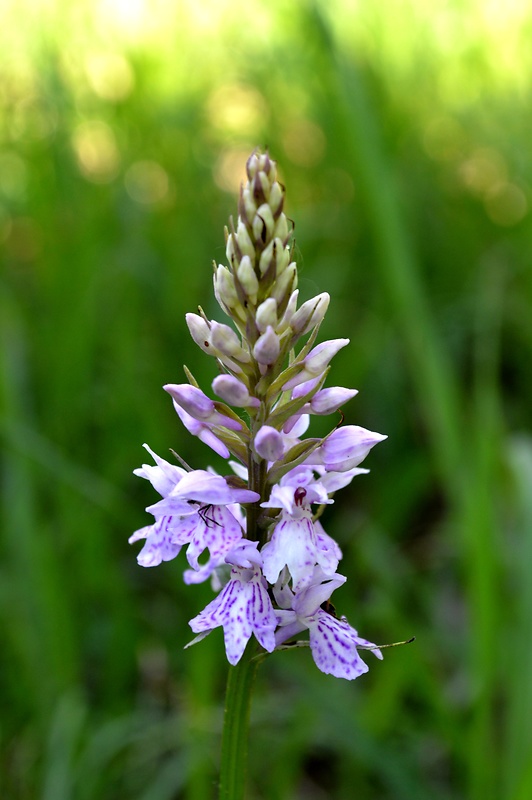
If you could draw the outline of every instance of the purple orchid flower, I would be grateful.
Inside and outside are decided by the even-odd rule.
[[[223,626],[226,653],[229,663],[233,665],[239,661],[251,636],[254,635],[263,648],[270,653],[275,647],[275,631],[277,620],[267,589],[267,585],[261,571],[262,560],[255,543],[246,541],[226,555],[226,561],[233,564],[230,580],[215,599],[198,615],[189,622],[193,632],[201,634],[190,645],[197,642],[217,627]]]
[[[317,567],[310,585],[295,595],[286,584],[273,590],[280,608],[277,612],[279,627],[276,633],[276,645],[280,644],[308,628],[310,646],[314,660],[318,668],[324,673],[349,680],[353,680],[369,670],[359,654],[357,648],[371,649],[377,658],[382,659],[382,653],[374,644],[358,636],[357,631],[351,627],[345,618],[338,618],[324,607],[335,589],[345,583],[346,578],[338,574],[327,576]]]
[[[176,557],[182,546],[188,544],[187,559],[192,569],[185,572],[185,583],[196,583],[206,580],[223,561],[226,555],[243,536],[242,524],[227,506],[259,500],[258,494],[247,489],[230,486],[223,477],[204,470],[197,470],[190,472],[170,464],[150,450],[156,462],[156,466],[145,465],[135,473],[148,479],[164,498],[146,509],[155,516],[155,523],[136,531],[130,538],[130,543],[145,538],[146,542],[138,557],[138,563],[143,566],[154,566]],[[199,558],[207,550],[210,556],[205,564],[200,565]]]

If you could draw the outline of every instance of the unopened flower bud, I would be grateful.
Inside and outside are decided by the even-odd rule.
[[[323,342],[312,349],[305,359],[305,370],[313,375],[317,375],[322,374],[332,359],[339,351],[349,343],[349,339],[335,339]]]
[[[292,262],[283,272],[280,277],[278,276],[271,293],[276,300],[278,305],[282,305],[283,300],[288,292],[292,292],[297,287],[297,267],[295,262]]]
[[[285,215],[281,214],[275,226],[274,233],[275,237],[280,239],[284,242],[286,242],[289,235],[289,231],[287,219]]]
[[[290,326],[297,335],[302,335],[306,333],[322,321],[329,305],[330,297],[328,293],[325,292],[302,304],[302,305],[293,316],[290,322]]]
[[[261,168],[266,174],[271,184],[277,180],[277,173],[276,162],[271,159],[268,152],[266,152],[260,156],[260,160]]]
[[[219,265],[214,274],[214,288],[216,299],[224,310],[230,311],[239,307],[239,302],[235,286],[233,277],[226,267]]]
[[[297,307],[297,301],[299,293],[299,290],[295,289],[292,293],[290,297],[285,310],[282,318],[276,329],[278,333],[282,333],[288,327],[295,312]]]
[[[282,458],[284,450],[284,440],[282,434],[274,428],[264,424],[257,433],[254,442],[254,448],[258,455],[270,462],[276,461]]]
[[[244,211],[248,220],[252,220],[257,210],[257,205],[254,200],[252,192],[248,184],[242,190],[242,203],[244,207]]]
[[[240,341],[234,330],[227,325],[213,321],[211,324],[211,342],[221,353],[242,363],[247,363],[251,360],[248,352],[242,348]]]
[[[187,384],[176,385],[172,384],[168,384],[163,387],[179,405],[195,418],[202,421],[207,421],[214,410],[215,410],[213,401],[208,398],[200,389],[194,386]]]
[[[226,256],[228,261],[231,265],[235,262],[236,258],[235,246],[232,233],[227,233],[227,227],[226,229],[227,236],[226,247]]]
[[[251,181],[255,175],[259,168],[259,157],[257,153],[253,152],[247,161],[246,166],[246,170],[248,178]]]
[[[247,161],[246,168],[248,177],[250,181],[253,179],[258,172],[265,172],[273,183],[276,179],[276,169],[275,162],[271,160],[268,153],[261,154],[256,152],[254,152]]]
[[[240,251],[240,256],[247,255],[251,258],[253,258],[255,254],[255,249],[246,227],[244,223],[239,219],[237,227],[236,238],[237,244]]]
[[[269,297],[258,306],[256,313],[256,323],[258,328],[261,333],[265,332],[268,326],[276,327],[277,323],[277,304],[274,298]]]
[[[310,401],[310,408],[312,413],[319,415],[327,415],[335,412],[346,402],[356,395],[358,391],[353,389],[349,389],[342,387],[330,387],[318,391]]]
[[[188,384],[174,385],[176,384],[168,384],[163,387],[172,397],[177,405],[183,409],[196,420],[213,425],[223,426],[232,430],[241,430],[242,424],[236,420],[217,411],[214,402],[209,398],[198,388]]]
[[[240,283],[246,294],[254,302],[256,301],[259,283],[252,265],[250,257],[246,255],[242,259],[237,269],[237,276]]]
[[[174,407],[181,421],[185,427],[192,435],[196,436],[223,458],[229,458],[230,454],[228,449],[224,443],[212,432],[208,425],[201,422],[190,415],[174,400]]]
[[[274,216],[282,211],[283,202],[284,198],[284,194],[283,190],[281,186],[278,182],[272,184],[270,191],[269,204],[271,209]]]
[[[256,203],[260,206],[263,202],[267,202],[269,196],[270,186],[269,180],[264,172],[258,172],[255,176],[252,183],[253,196]]]
[[[244,383],[234,376],[226,374],[216,376],[212,383],[213,391],[223,400],[230,405],[241,407],[259,407],[260,401],[256,398],[252,397]]]
[[[292,391],[291,395],[292,399],[296,399],[302,397],[310,392],[314,389],[316,389],[322,376],[318,376],[297,385]]]
[[[373,446],[387,438],[387,436],[365,429],[359,426],[349,425],[335,430],[324,440],[322,444],[311,456],[312,463],[323,465],[329,471],[345,472],[359,465],[365,458]]]
[[[283,387],[284,390],[293,389],[300,384],[322,374],[325,370],[334,356],[338,351],[349,343],[348,339],[327,340],[313,348],[303,361],[304,367],[299,373],[285,383]]]
[[[260,275],[264,275],[271,265],[275,264],[277,278],[285,269],[288,265],[290,257],[289,251],[285,247],[282,239],[275,237],[262,252],[259,262]]]
[[[280,344],[279,339],[270,325],[265,332],[260,336],[255,344],[253,351],[253,354],[256,360],[259,364],[268,365],[275,363],[275,362],[279,356],[280,348]]]
[[[265,203],[260,206],[257,210],[252,225],[255,238],[258,241],[266,242],[272,236],[275,224],[270,206]]]
[[[209,327],[206,321],[199,315],[192,313],[187,313],[185,317],[191,335],[196,344],[197,344],[203,351],[215,356],[211,343],[211,336]]]

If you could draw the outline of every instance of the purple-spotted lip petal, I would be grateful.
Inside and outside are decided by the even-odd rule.
[[[171,517],[160,517],[153,525],[145,527],[137,531],[129,538],[129,542],[132,543],[145,537],[146,541],[137,558],[139,565],[146,567],[158,566],[163,561],[167,561],[171,560],[177,556],[181,548],[181,546],[172,541],[171,527]]]
[[[309,625],[311,651],[317,667],[324,673],[349,680],[353,680],[368,671],[368,667],[360,656],[357,650],[358,639],[354,630],[343,620],[338,620],[320,608],[313,618]]]
[[[204,610],[190,621],[189,625],[196,634],[222,626],[224,630],[224,637],[227,659],[233,665],[238,663],[252,634],[269,653],[275,648],[275,638],[274,633],[277,623],[275,613],[266,589],[263,585],[260,571],[235,567],[231,571],[231,579],[216,598],[208,604]]]

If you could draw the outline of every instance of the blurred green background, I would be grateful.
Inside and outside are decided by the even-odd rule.
[[[346,409],[346,420],[390,435],[367,459],[372,472],[341,493],[322,521],[345,551],[341,569],[350,579],[334,601],[363,635],[381,643],[416,636],[416,644],[387,651],[383,664],[368,656],[370,673],[352,684],[320,674],[307,651],[276,654],[261,666],[251,721],[249,799],[276,800],[457,798],[527,800],[532,796],[532,452],[531,426],[532,292],[530,204],[532,179],[532,9],[524,0],[501,3],[472,0],[330,0],[322,2],[216,0],[4,0],[0,8],[0,149],[2,526],[0,580],[1,643],[0,796],[3,800],[203,800],[214,797],[226,668],[220,631],[185,653],[189,621],[212,597],[209,586],[183,587],[184,558],[148,571],[138,567],[126,537],[150,520],[143,510],[156,495],[131,472],[144,460],[144,440],[163,456],[171,446],[195,467],[225,466],[205,447],[185,434],[161,385],[184,380],[184,362],[208,390],[215,366],[192,344],[182,316],[201,303],[209,315],[223,319],[212,298],[211,260],[225,262],[223,227],[235,207],[246,158],[256,145],[268,146],[287,188],[287,213],[295,222],[302,299],[328,290],[332,305],[320,338],[351,337],[351,345],[336,357],[329,382],[361,389]]]

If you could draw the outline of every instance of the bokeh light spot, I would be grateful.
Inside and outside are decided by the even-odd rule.
[[[467,188],[474,194],[483,196],[492,189],[493,186],[503,184],[507,179],[507,168],[506,163],[502,155],[497,151],[492,148],[479,148],[466,160],[460,166],[459,171],[461,179]]]
[[[100,28],[106,31],[115,30],[121,39],[141,40],[153,26],[157,18],[153,8],[149,9],[147,0],[101,0],[96,9],[96,15]]]
[[[124,100],[131,92],[134,85],[134,75],[130,64],[123,55],[116,53],[93,53],[86,58],[85,68],[90,85],[94,92],[104,100],[113,101]]]
[[[518,186],[509,182],[497,184],[490,189],[485,198],[485,205],[486,211],[491,220],[496,224],[505,227],[509,227],[515,225],[523,219],[527,213],[528,209],[528,204],[526,196],[522,189]]]
[[[89,180],[95,183],[106,183],[111,181],[117,174],[120,162],[120,156],[114,134],[111,128],[102,121],[89,121],[80,124],[75,130],[72,143],[81,172]]]
[[[307,119],[302,118],[295,121],[288,125],[282,140],[285,151],[287,155],[294,164],[303,167],[310,167],[314,166],[320,162],[325,154],[326,144],[326,138],[321,128],[315,123]]]
[[[154,161],[148,160],[142,160],[131,165],[126,172],[124,178],[126,189],[131,198],[137,202],[143,204],[152,204],[160,201],[164,199],[168,193],[169,187],[169,179],[167,174],[161,165]]]
[[[225,84],[214,91],[208,99],[207,110],[210,122],[213,127],[224,133],[238,134],[244,137],[254,136],[260,133],[268,116],[268,109],[266,101],[260,92],[253,87],[240,84]]]

